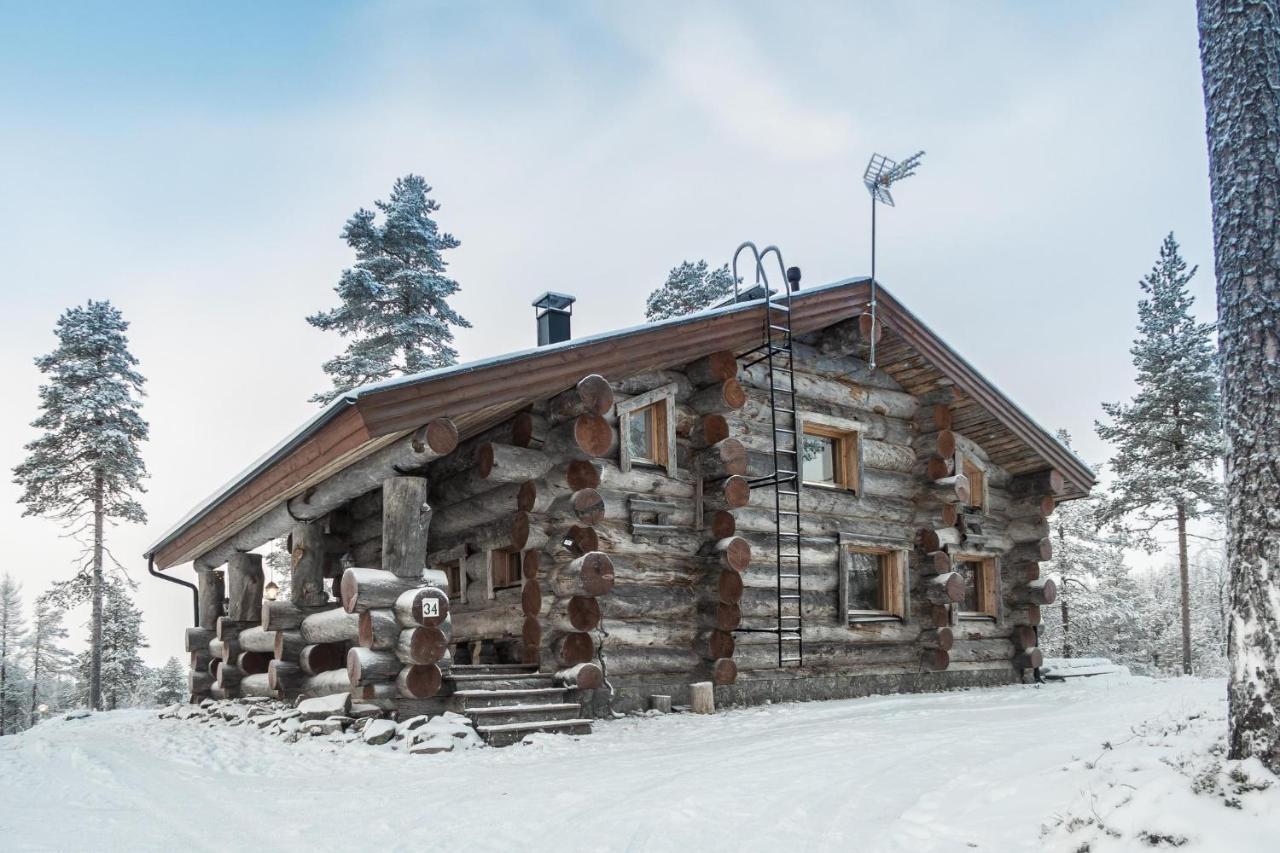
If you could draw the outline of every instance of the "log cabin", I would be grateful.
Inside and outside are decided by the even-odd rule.
[[[1088,495],[1092,472],[880,286],[874,317],[868,278],[800,290],[798,271],[785,295],[756,292],[696,314],[580,339],[568,335],[572,297],[550,292],[538,301],[538,347],[513,354],[382,382],[345,394],[175,525],[146,552],[155,573],[193,562],[198,581],[196,625],[187,631],[192,699],[263,694],[285,699],[345,692],[401,715],[459,710],[493,743],[513,742],[529,731],[587,732],[592,718],[672,704],[742,704],[1005,684],[1039,667],[1039,610],[1056,596],[1039,565],[1053,556],[1047,520],[1057,503]],[[282,541],[290,562],[287,598],[264,596],[263,547]]]

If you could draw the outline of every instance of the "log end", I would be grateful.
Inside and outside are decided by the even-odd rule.
[[[589,374],[577,383],[577,393],[587,412],[596,415],[602,416],[608,413],[614,404],[614,397],[612,388],[606,379],[598,374]]]
[[[939,647],[934,647],[923,651],[921,658],[921,665],[923,670],[927,672],[936,672],[945,671],[949,666],[950,660],[950,656],[948,651]]]
[[[736,663],[730,658],[723,658],[715,661],[712,667],[712,683],[719,686],[731,685],[735,683],[737,678],[738,670]]]
[[[575,442],[582,452],[591,457],[601,457],[607,455],[612,447],[613,441],[613,430],[609,423],[601,416],[596,414],[584,414],[577,417],[574,423],[573,433]]]
[[[722,489],[723,497],[726,505],[731,508],[741,508],[749,502],[750,496],[750,485],[746,477],[741,475],[733,475],[725,480]]]
[[[590,631],[599,626],[602,618],[600,605],[597,599],[591,596],[575,595],[568,601],[567,610],[570,623],[577,631]]]
[[[444,456],[456,449],[459,439],[459,433],[453,421],[447,418],[436,418],[420,428],[418,435],[422,443],[434,453],[439,456]]]

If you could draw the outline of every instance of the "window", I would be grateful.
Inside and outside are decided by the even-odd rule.
[[[490,552],[489,568],[493,591],[522,585],[522,553],[508,550],[495,550]]]
[[[816,423],[804,423],[803,428],[803,438],[801,460],[801,473],[803,481],[807,484],[858,491],[859,475],[859,440],[857,432]]]
[[[965,476],[969,483],[970,495],[968,506],[975,509],[986,509],[986,471],[968,456],[964,455],[961,460],[961,464],[956,468]]]
[[[999,585],[996,558],[962,557],[956,562],[956,571],[960,573],[965,583],[965,596],[960,605],[961,615],[965,617],[985,617],[996,618],[999,614]]]
[[[445,573],[448,580],[448,587],[447,592],[452,600],[461,601],[465,601],[465,595],[461,581],[461,563],[458,559],[450,562],[440,564],[436,567]]]
[[[674,475],[676,470],[675,445],[675,422],[673,409],[676,385],[670,384],[617,403],[620,440],[620,469],[628,472],[634,464],[654,466],[666,469],[669,475]]]
[[[905,583],[906,552],[897,549],[849,544],[842,533],[841,540],[839,591],[841,611],[845,613],[848,622],[869,621],[882,621],[907,618],[908,613]]]

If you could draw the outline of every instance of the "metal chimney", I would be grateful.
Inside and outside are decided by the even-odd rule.
[[[571,322],[572,306],[576,300],[572,295],[548,291],[533,301],[532,305],[536,308],[538,346],[559,343],[571,339]]]

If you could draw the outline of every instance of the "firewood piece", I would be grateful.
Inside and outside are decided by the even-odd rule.
[[[325,576],[327,553],[326,535],[323,523],[318,521],[296,525],[293,529],[290,538],[291,556],[290,579],[290,602],[299,608],[323,606],[328,603],[328,592]]]
[[[690,382],[696,387],[700,387],[717,384],[737,377],[739,368],[737,359],[732,351],[725,350],[709,354],[687,365],[684,371]]]
[[[949,667],[950,659],[949,651],[940,647],[925,648],[921,653],[921,669],[926,672],[937,672],[944,671]]]
[[[720,383],[712,385],[696,392],[688,399],[689,408],[701,415],[732,412],[742,408],[746,401],[746,393],[736,378],[730,378]]]
[[[1014,667],[1018,669],[1033,669],[1041,667],[1043,663],[1043,655],[1040,649],[1033,647],[1018,652],[1014,656],[1012,662]]]
[[[963,578],[957,571],[925,578],[920,585],[926,600],[933,604],[940,605],[963,602],[965,591],[965,584]]]
[[[601,620],[601,610],[598,600],[592,596],[576,595],[571,597],[567,605],[567,611],[570,623],[577,631],[589,631],[599,627]]]
[[[715,714],[714,689],[713,682],[698,682],[690,684],[690,690],[691,712],[698,714]]]
[[[277,660],[289,662],[296,661],[303,648],[307,645],[300,631],[280,631],[274,632],[275,636],[273,651],[273,657]]]
[[[719,686],[730,685],[736,682],[738,671],[736,662],[731,658],[723,658],[715,661],[712,666],[712,684]]]
[[[575,559],[559,569],[559,576],[586,595],[599,596],[607,594],[613,589],[615,578],[613,563],[607,554],[597,551],[593,551]]]
[[[741,572],[750,567],[752,556],[751,544],[744,537],[734,536],[717,541],[712,548],[722,567]]]
[[[314,675],[331,670],[345,667],[347,643],[317,643],[305,646],[299,653],[299,665],[305,674]]]
[[[448,652],[453,632],[446,627],[417,627],[402,630],[398,635],[394,649],[394,653],[401,662],[407,664],[431,664],[442,660]]]
[[[1039,562],[1052,560],[1053,551],[1052,542],[1049,536],[1035,541],[1016,544],[1006,555],[1006,559],[1012,562],[1024,561]]]
[[[208,628],[193,627],[185,629],[185,651],[192,652],[207,650],[209,646],[210,641],[216,639],[216,630]]]
[[[357,646],[347,650],[346,669],[351,686],[361,685],[392,680],[397,676],[403,665],[393,651],[375,650]]]
[[[199,627],[207,629],[215,628],[217,619],[224,614],[224,577],[222,573],[211,570],[196,569],[198,590],[197,594],[199,617]]]
[[[396,599],[392,608],[401,627],[407,628],[419,626],[438,626],[448,618],[450,610],[450,598],[444,590],[437,587],[422,587],[417,589],[405,591]]]
[[[227,571],[227,591],[228,599],[227,616],[232,620],[238,622],[259,621],[261,604],[263,596],[264,580],[261,555],[245,552],[237,552],[228,560]]]
[[[418,577],[402,577],[381,569],[350,567],[344,571],[340,586],[342,607],[348,613],[392,607],[403,593],[422,587],[421,573]]]
[[[590,661],[595,655],[595,649],[594,642],[590,634],[583,632],[573,632],[562,635],[553,642],[553,651],[561,665],[566,668]]]
[[[598,374],[589,374],[579,381],[575,387],[554,396],[548,401],[547,412],[551,422],[557,423],[586,414],[601,416],[607,415],[614,406],[614,392],[608,381]]]
[[[432,697],[439,693],[443,680],[443,675],[440,667],[434,664],[404,666],[397,675],[395,682],[400,696],[407,699],[424,699]]]
[[[359,621],[358,614],[347,612],[341,609],[334,609],[308,615],[300,625],[300,631],[304,640],[310,644],[344,642],[356,642],[359,634]]]
[[[708,481],[723,479],[735,475],[743,475],[747,474],[748,458],[744,445],[736,438],[726,438],[700,452],[696,455],[696,470]]]
[[[1011,497],[1017,498],[1028,497],[1039,497],[1045,495],[1060,495],[1065,487],[1065,481],[1061,473],[1052,469],[1044,471],[1016,476],[1010,479],[1007,489]]]
[[[948,652],[953,648],[954,642],[954,631],[948,626],[940,626],[935,628],[924,631],[921,638],[924,645],[930,648],[938,648]]]
[[[237,658],[236,665],[245,675],[266,674],[269,665],[273,658],[271,654],[255,651],[242,652]]]
[[[593,662],[584,662],[556,672],[553,676],[553,681],[556,685],[584,689],[595,689],[601,687],[604,681],[603,672],[599,665]]]
[[[427,481],[420,477],[389,477],[382,484],[383,508],[382,568],[400,577],[420,578],[425,567],[424,557],[427,547],[431,510],[427,502]]]
[[[1008,600],[1015,604],[1025,604],[1041,606],[1051,604],[1056,601],[1056,583],[1050,578],[1036,580],[1017,586],[1010,590]]]
[[[360,646],[368,649],[385,650],[394,648],[401,632],[401,628],[392,610],[385,608],[364,611],[359,614],[359,624],[357,641]]]

